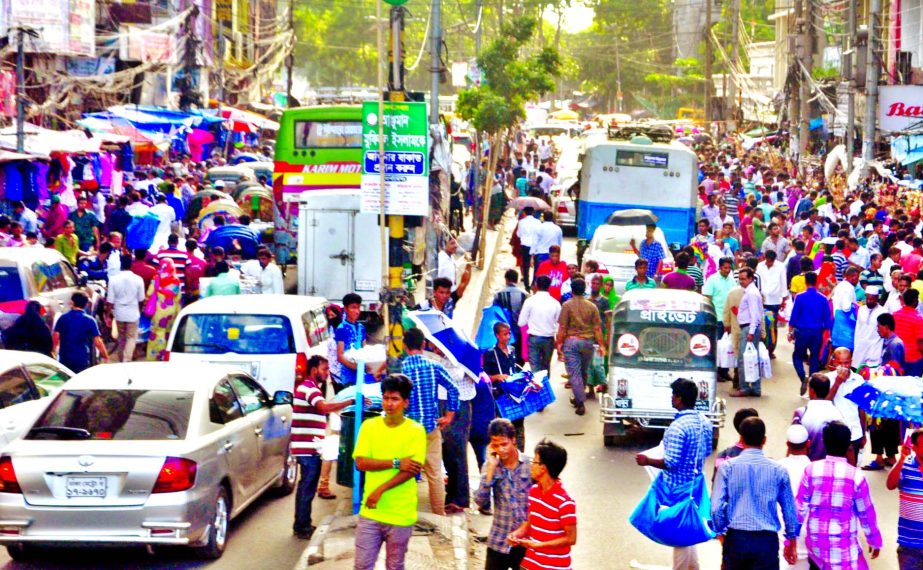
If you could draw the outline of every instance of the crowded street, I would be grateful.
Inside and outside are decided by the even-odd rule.
[[[923,570],[923,105],[923,1],[507,0],[234,0],[202,1],[0,0],[0,569],[211,568],[353,570]]]

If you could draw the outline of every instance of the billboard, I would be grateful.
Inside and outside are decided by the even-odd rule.
[[[880,130],[884,132],[895,132],[913,130],[923,131],[923,86],[909,85],[889,85],[879,87],[878,121]]]

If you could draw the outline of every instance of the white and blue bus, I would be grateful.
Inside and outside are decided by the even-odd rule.
[[[598,226],[605,223],[613,212],[626,209],[641,208],[652,211],[659,219],[658,225],[662,230],[668,243],[688,244],[695,231],[698,202],[697,187],[697,157],[691,149],[678,142],[654,142],[646,136],[634,136],[630,139],[620,140],[617,133],[611,133],[608,140],[593,140],[585,149],[580,176],[580,191],[576,209],[578,238],[589,240]],[[654,140],[664,140],[661,136]]]

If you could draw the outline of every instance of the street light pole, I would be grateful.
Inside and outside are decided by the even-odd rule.
[[[20,25],[17,29],[16,77],[17,119],[16,142],[17,152],[23,153],[24,149],[24,130],[25,108],[24,61],[24,30]]]

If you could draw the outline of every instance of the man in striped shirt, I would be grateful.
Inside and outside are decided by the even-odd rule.
[[[886,485],[889,490],[899,489],[898,550],[898,561],[900,570],[917,569],[923,567],[923,475],[920,470],[923,463],[923,429],[917,428],[910,435],[911,446],[902,445],[900,458],[888,474]]]
[[[176,275],[180,282],[181,291],[185,290],[185,276],[186,266],[189,260],[187,252],[183,251],[178,248],[179,237],[175,234],[170,234],[167,240],[167,247],[159,251],[156,255],[156,260],[158,267],[163,259],[172,259],[176,270]]]
[[[526,547],[526,554],[521,565],[522,570],[541,570],[550,569],[571,570],[570,552],[577,539],[577,523],[575,503],[564,489],[558,477],[566,464],[567,452],[563,447],[544,439],[536,447],[531,465],[532,477],[536,482],[529,491],[529,507],[526,521],[506,539],[510,545]]]
[[[310,539],[315,528],[311,523],[311,504],[316,494],[322,465],[321,452],[327,425],[327,414],[335,412],[347,407],[354,403],[353,399],[333,403],[324,400],[323,389],[329,376],[328,362],[323,356],[313,355],[308,360],[307,378],[296,388],[294,396],[290,449],[300,466],[300,477],[297,488],[295,508],[294,534],[301,539]]]

